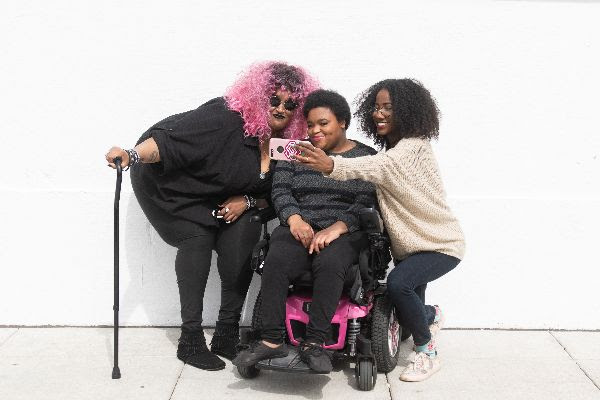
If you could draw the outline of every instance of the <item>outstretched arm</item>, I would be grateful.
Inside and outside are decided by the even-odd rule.
[[[373,155],[351,158],[336,157],[334,158],[327,156],[324,151],[309,144],[298,143],[296,146],[303,154],[295,156],[296,161],[301,163],[306,166],[322,173],[336,180],[346,181],[352,179],[360,179],[378,185],[384,185],[388,183],[388,174],[393,167],[393,162],[388,153],[380,153]]]

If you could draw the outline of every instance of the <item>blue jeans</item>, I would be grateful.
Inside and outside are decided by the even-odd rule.
[[[387,291],[395,306],[398,314],[398,318],[401,324],[412,333],[415,345],[425,345],[431,340],[429,325],[433,323],[435,316],[435,308],[429,305],[425,305],[418,292],[422,286],[441,277],[456,267],[461,261],[457,258],[437,252],[420,252],[412,255],[396,264],[395,268],[389,273],[387,280]]]

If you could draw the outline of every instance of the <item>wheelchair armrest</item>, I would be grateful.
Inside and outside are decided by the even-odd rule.
[[[383,222],[380,217],[378,211],[373,208],[364,208],[359,211],[359,218],[361,229],[366,232],[369,238],[369,248],[364,254],[361,252],[360,264],[363,281],[366,281],[367,289],[372,289],[371,285],[375,284],[373,280],[381,280],[385,278],[388,265],[392,258],[390,251],[390,242],[388,237],[384,230]]]
[[[359,218],[361,230],[362,230],[369,234],[378,233],[383,233],[383,224],[381,219],[377,210],[371,207],[369,208],[364,208],[359,211]]]
[[[268,207],[258,211],[258,213],[251,218],[250,221],[252,222],[256,222],[264,224],[276,218],[276,214],[274,208],[272,207]]]

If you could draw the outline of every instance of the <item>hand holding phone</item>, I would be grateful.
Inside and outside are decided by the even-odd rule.
[[[270,158],[276,160],[293,161],[295,155],[301,154],[301,151],[295,147],[296,144],[301,143],[309,144],[311,143],[305,140],[289,139],[275,138],[271,138],[269,142],[269,154]]]

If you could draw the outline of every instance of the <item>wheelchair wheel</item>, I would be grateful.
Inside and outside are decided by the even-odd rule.
[[[372,311],[371,334],[373,353],[377,362],[378,371],[386,373],[391,371],[396,367],[399,357],[399,346],[402,329],[397,319],[395,312],[395,308],[386,293],[375,298]]]
[[[246,367],[238,366],[237,369],[239,373],[243,378],[248,379],[252,379],[258,376],[260,372],[260,369],[256,368],[256,366],[252,365],[253,366]]]
[[[355,368],[355,376],[357,381],[357,385],[360,390],[365,391],[369,391],[373,389],[376,382],[377,376],[377,369],[376,365],[372,360],[368,359],[361,359],[357,361]]]

